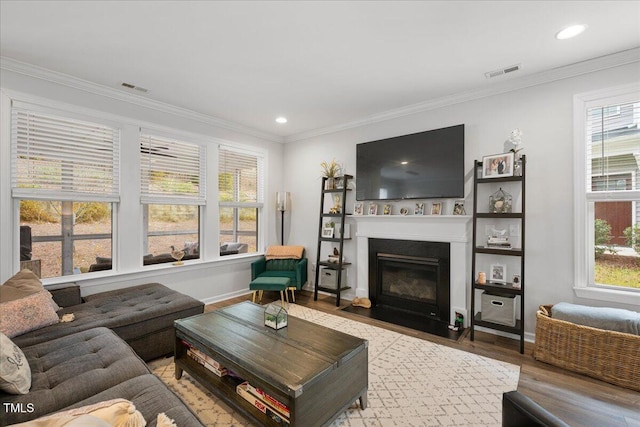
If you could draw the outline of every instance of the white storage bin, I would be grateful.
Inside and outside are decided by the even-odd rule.
[[[320,284],[318,284],[322,287],[337,289],[337,275],[338,271],[333,269],[327,268],[322,268],[320,272],[319,280]],[[347,286],[347,281],[346,283],[347,275],[347,270],[342,270],[341,281],[341,287]]]
[[[514,327],[516,324],[516,300],[515,295],[509,294],[503,294],[495,292],[491,293],[484,291],[481,296],[481,320]]]

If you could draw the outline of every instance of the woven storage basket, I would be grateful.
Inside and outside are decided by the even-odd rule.
[[[536,315],[536,330],[534,355],[535,359],[627,388],[640,391],[640,336],[579,325],[565,321],[551,318],[552,305],[542,305]]]

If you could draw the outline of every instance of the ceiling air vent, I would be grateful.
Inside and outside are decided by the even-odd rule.
[[[121,85],[122,86],[127,88],[130,89],[136,90],[144,93],[148,93],[148,89],[131,84],[130,83],[122,82]]]
[[[514,72],[520,70],[521,67],[520,64],[518,64],[507,67],[501,69],[488,72],[485,73],[485,77],[488,78],[493,78],[502,75]]]

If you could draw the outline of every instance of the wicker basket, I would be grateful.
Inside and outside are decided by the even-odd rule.
[[[537,312],[537,317],[534,355],[535,359],[614,384],[635,390],[640,391],[640,336],[579,325],[565,321],[551,318],[552,305],[543,305]]]

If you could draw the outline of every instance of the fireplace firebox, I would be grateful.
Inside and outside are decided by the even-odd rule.
[[[369,295],[374,306],[394,309],[426,317],[431,319],[449,323],[450,301],[450,277],[449,243],[437,242],[412,241],[381,239],[369,239]]]

